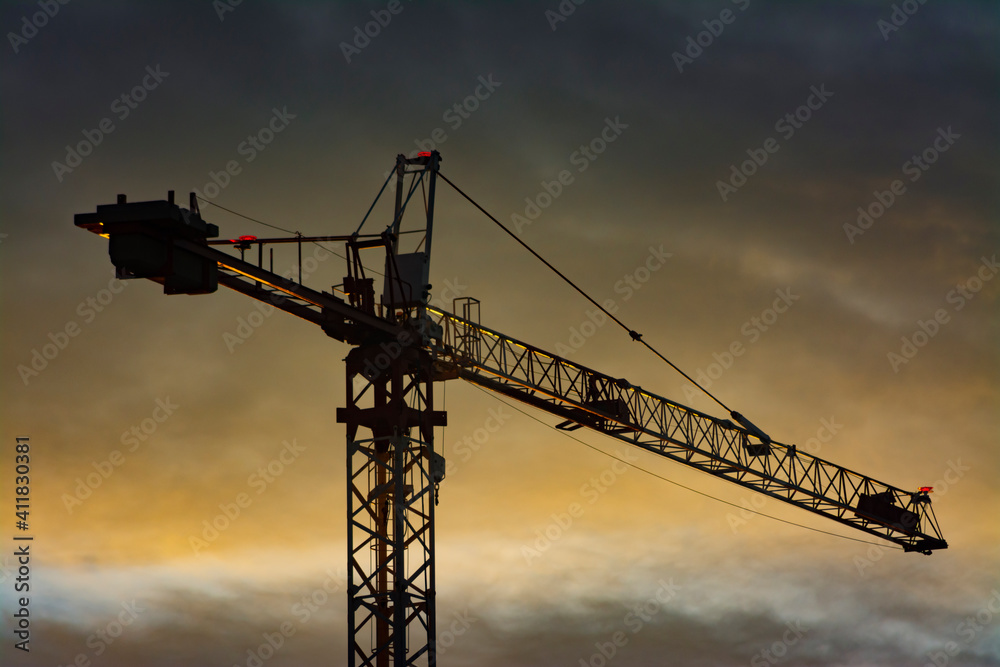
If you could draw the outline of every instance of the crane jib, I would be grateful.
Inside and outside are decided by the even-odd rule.
[[[484,327],[476,321],[427,306],[416,338],[439,359],[439,379],[460,377],[560,417],[559,430],[588,428],[901,545],[905,550],[926,552],[948,547],[941,534],[926,491],[910,492],[878,481],[776,441],[738,412],[730,413],[731,420],[703,413]],[[216,227],[201,220],[199,212],[185,211],[170,201],[127,203],[122,195],[115,205],[99,206],[96,213],[76,215],[76,225],[110,239],[110,254],[121,278],[144,277],[164,285],[166,294],[214,292],[218,283],[320,325],[329,336],[355,344],[376,334],[392,338],[406,327],[327,293],[315,290],[209,246],[206,239],[219,233]],[[388,241],[360,241],[356,246],[387,247]],[[263,240],[269,242],[301,242],[301,238]]]
[[[927,552],[948,546],[940,534],[926,491],[907,492],[772,440],[739,413],[733,414],[740,426],[642,390],[621,379],[613,378],[444,311],[428,307],[428,312],[446,333],[438,352],[460,368],[459,377],[564,418],[556,427],[563,430],[587,427],[706,472],[896,543],[906,550]]]

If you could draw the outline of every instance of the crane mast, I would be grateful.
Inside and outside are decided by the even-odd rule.
[[[337,421],[345,424],[347,445],[348,617],[348,664],[380,667],[436,664],[434,523],[437,489],[445,475],[445,459],[434,449],[434,427],[447,424],[446,412],[434,409],[434,383],[457,378],[555,415],[563,431],[584,427],[896,544],[908,551],[927,553],[948,547],[938,527],[926,487],[910,493],[773,440],[734,412],[736,422],[703,413],[480,325],[477,299],[456,299],[454,314],[429,306],[429,268],[436,182],[441,160],[437,150],[412,157],[397,156],[394,219],[381,234],[257,239],[208,240],[218,235],[218,227],[203,220],[194,194],[187,210],[175,204],[172,190],[165,201],[129,202],[120,194],[116,204],[98,206],[95,213],[76,214],[74,224],[109,239],[109,253],[119,278],[147,278],[163,285],[165,294],[207,294],[220,284],[320,326],[327,335],[353,346],[346,358],[346,402],[337,412]],[[347,272],[340,290],[318,291],[263,267],[264,247],[279,244],[302,243],[342,240],[348,249]],[[401,225],[409,199],[427,182],[423,240],[414,252],[400,253]],[[382,293],[377,300],[374,279],[366,275],[362,252],[381,249],[384,254]],[[245,260],[245,252],[257,246],[257,265]],[[235,246],[239,259],[216,246]],[[405,175],[413,178],[404,199]]]

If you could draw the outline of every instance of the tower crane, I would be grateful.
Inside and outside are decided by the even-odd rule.
[[[218,226],[205,221],[193,192],[187,210],[176,204],[171,190],[166,200],[131,202],[119,194],[116,202],[75,216],[75,225],[109,239],[109,254],[119,279],[144,278],[161,284],[165,294],[208,294],[222,285],[320,326],[325,335],[348,344],[345,405],[337,409],[337,421],[345,425],[347,446],[348,664],[376,666],[436,665],[435,509],[438,487],[445,477],[445,459],[434,447],[434,426],[446,426],[446,412],[434,406],[435,383],[457,378],[556,416],[559,429],[587,428],[918,553],[946,548],[925,486],[914,492],[882,482],[774,440],[738,412],[717,418],[481,325],[478,299],[456,299],[452,313],[430,305],[429,269],[436,191],[439,177],[465,195],[440,172],[441,155],[435,150],[398,158],[379,194],[396,178],[394,218],[381,233],[334,236],[218,239]],[[301,244],[342,241],[347,249],[347,271],[342,284],[327,291],[306,286],[301,279]],[[422,242],[414,252],[400,252],[403,215],[418,186],[426,200]],[[290,243],[299,246],[299,278],[279,275],[273,270],[273,245]],[[362,259],[364,254],[378,254],[384,266],[380,297]],[[264,268],[264,247],[271,249],[271,267]],[[257,262],[246,261],[245,252],[257,249]],[[239,258],[221,249],[225,245],[240,250]]]

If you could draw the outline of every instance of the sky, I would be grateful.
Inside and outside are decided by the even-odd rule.
[[[132,201],[203,196],[202,213],[224,236],[283,234],[238,214],[305,235],[344,235],[357,229],[399,153],[438,149],[444,174],[695,379],[774,437],[897,487],[927,487],[949,548],[925,557],[590,432],[557,433],[553,418],[454,380],[436,386],[449,422],[435,437],[449,464],[437,511],[438,622],[441,665],[1000,665],[1000,464],[998,152],[1000,14],[990,2],[481,2],[38,2],[0,2],[2,115],[0,214],[3,554],[0,558],[3,665],[338,665],[346,656],[345,436],[334,409],[344,403],[346,346],[286,313],[261,314],[254,301],[234,292],[168,297],[151,281],[116,282],[104,240],[73,226],[73,217],[124,194]],[[613,326],[597,325],[591,306],[444,184],[438,191],[431,275],[435,304],[466,296],[480,299],[482,324],[698,409],[725,416],[685,380]],[[30,442],[30,529],[15,527],[15,447],[19,436]],[[327,290],[345,275],[342,258],[313,247],[304,264],[307,285]],[[28,593],[18,592],[17,536],[31,535]],[[29,597],[30,653],[14,648],[20,596]],[[220,531],[208,530],[242,493],[252,501]],[[364,229],[383,230],[392,212],[380,205]],[[278,250],[275,271],[293,270],[295,254]],[[563,516],[575,502],[584,510],[567,526]]]

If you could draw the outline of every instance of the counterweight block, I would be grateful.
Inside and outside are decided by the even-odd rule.
[[[163,285],[165,294],[205,294],[215,292],[218,286],[218,269],[216,263],[180,247],[180,242],[205,243],[206,238],[218,236],[218,226],[203,221],[197,212],[181,208],[169,200],[127,203],[123,194],[118,196],[118,204],[98,206],[96,213],[76,214],[75,225],[109,237],[109,255],[119,278],[147,278]]]

